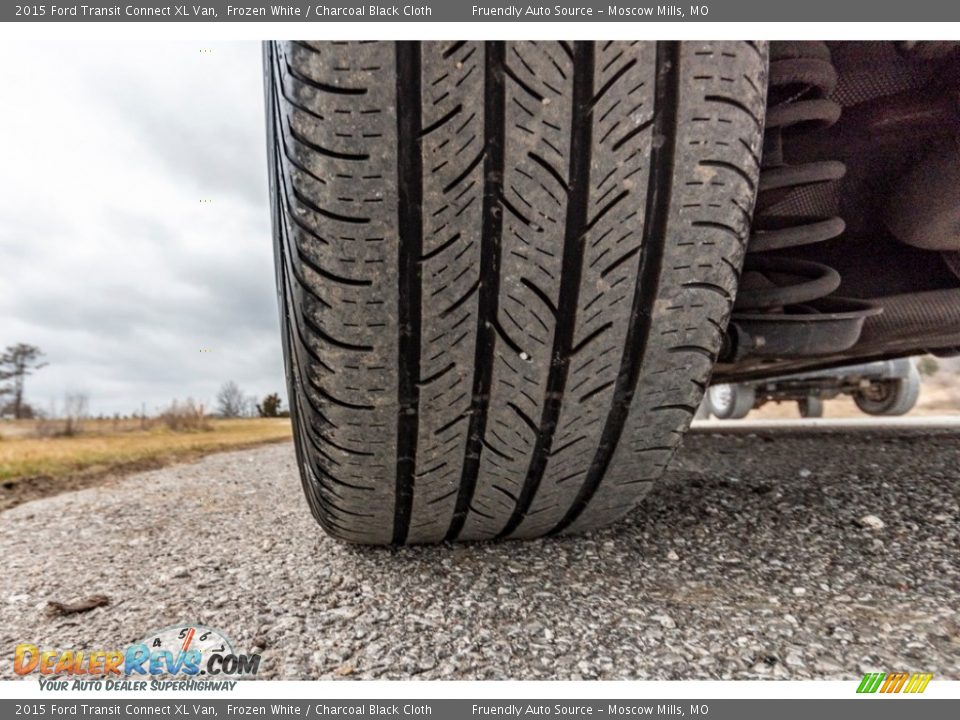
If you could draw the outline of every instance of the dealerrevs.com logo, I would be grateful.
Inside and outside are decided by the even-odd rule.
[[[167,628],[147,634],[142,640],[125,648],[92,650],[44,649],[29,643],[17,644],[14,654],[14,672],[21,676],[38,675],[42,689],[51,690],[116,690],[175,689],[230,690],[237,680],[254,677],[259,669],[261,655],[236,653],[231,640],[221,631],[201,625],[193,624]]]

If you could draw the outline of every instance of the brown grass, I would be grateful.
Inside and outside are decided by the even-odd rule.
[[[109,420],[86,420],[83,434],[67,437],[37,437],[38,424],[28,421],[0,421],[0,480],[5,490],[25,478],[59,478],[78,473],[109,472],[125,466],[174,462],[212,452],[289,439],[291,435],[290,419],[266,419],[204,420],[208,430],[200,429],[184,432],[174,432],[164,423],[140,430],[139,420],[114,422]]]

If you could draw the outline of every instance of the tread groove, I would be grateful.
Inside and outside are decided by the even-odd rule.
[[[528,152],[528,157],[539,165],[551,175],[555,179],[565,192],[569,192],[569,188],[566,181],[555,167],[548,161],[539,155],[531,151],[532,152]]]
[[[369,155],[364,153],[347,153],[331,149],[313,142],[304,136],[295,129],[288,119],[287,124],[287,129],[290,136],[299,143],[317,153],[331,158],[352,161],[364,161],[369,159]]]
[[[758,129],[762,129],[763,125],[757,115],[750,110],[747,106],[738,100],[722,95],[706,95],[703,99],[707,102],[727,105],[735,108],[741,111],[751,118],[754,124]]]
[[[308,86],[326,93],[346,95],[364,95],[368,92],[366,88],[361,88],[341,87],[321,82],[302,74],[291,65],[288,60],[284,60],[288,74],[300,82]]]
[[[591,108],[593,96],[595,53],[594,42],[575,42],[571,116],[571,136],[569,176],[569,195],[563,249],[563,269],[555,313],[556,321],[550,366],[537,436],[525,479],[518,495],[518,500],[510,517],[497,537],[508,537],[526,517],[543,477],[551,449],[565,391],[573,344],[584,257],[584,234],[588,228],[588,216],[593,122]]]
[[[586,476],[571,507],[549,534],[559,533],[577,519],[594,495],[604,476],[622,435],[631,400],[636,388],[652,325],[651,311],[657,297],[664,248],[658,240],[666,236],[677,135],[677,105],[679,93],[679,43],[659,41],[656,46],[656,58],[653,132],[655,137],[664,137],[663,143],[652,145],[638,277],[633,298],[631,320],[627,333],[610,411],[605,421],[598,446]]]
[[[504,62],[503,73],[517,84],[522,89],[533,98],[540,102],[544,101],[544,96],[532,88],[528,84],[518,77],[516,73]]]
[[[393,538],[394,544],[404,544],[408,535],[412,509],[418,440],[420,387],[421,319],[422,284],[420,275],[423,239],[421,129],[422,120],[421,99],[421,51],[419,42],[404,41],[396,43],[397,85],[397,119],[398,233],[398,390],[396,464],[396,481]]]
[[[755,183],[751,177],[741,168],[729,162],[721,160],[713,160],[707,159],[700,162],[700,166],[722,168],[727,169],[733,172],[743,179],[751,190],[755,190]]]
[[[590,106],[593,109],[596,105],[616,82],[638,62],[634,57],[617,70],[597,93],[595,97],[591,99]]]
[[[453,109],[443,116],[427,127],[421,130],[419,136],[422,138],[439,129],[448,122],[458,115],[462,110],[462,104],[457,104]]]
[[[477,157],[484,162],[484,177],[478,308],[471,405],[461,478],[454,510],[445,539],[454,541],[463,529],[477,483],[486,424],[496,337],[495,325],[498,309],[503,211],[502,205],[505,140],[505,86],[506,48],[504,42],[489,41],[484,44],[484,151]]]

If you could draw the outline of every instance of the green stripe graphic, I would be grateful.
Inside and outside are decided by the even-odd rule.
[[[876,693],[886,675],[885,673],[867,673],[863,678],[857,690],[857,693]]]

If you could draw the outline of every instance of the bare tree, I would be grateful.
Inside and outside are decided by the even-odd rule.
[[[83,423],[88,415],[89,398],[87,394],[79,392],[69,393],[69,392],[64,395],[64,408],[63,408],[65,423],[63,434],[69,436],[74,435],[82,431]]]
[[[12,394],[11,409],[15,419],[23,419],[26,415],[25,410],[28,406],[24,403],[24,383],[26,377],[48,364],[40,360],[44,354],[38,347],[24,343],[8,346],[0,356],[0,382],[6,383],[0,389],[0,395],[7,394]]]
[[[166,409],[162,410],[159,416],[160,421],[172,431],[179,432],[204,431],[212,429],[205,415],[204,405],[195,403],[192,398],[188,398],[183,404],[175,400]]]
[[[247,399],[243,392],[235,382],[231,380],[224,383],[221,387],[216,397],[218,414],[225,418],[234,418],[242,416],[246,408]]]

